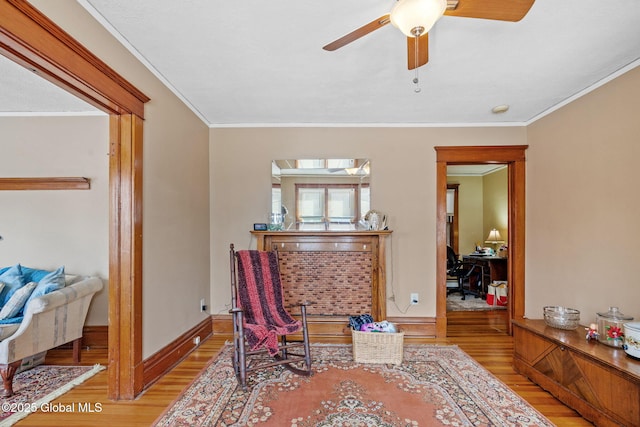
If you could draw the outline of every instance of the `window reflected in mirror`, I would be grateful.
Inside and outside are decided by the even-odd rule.
[[[291,160],[273,160],[272,165],[272,199],[271,218],[278,218],[282,224],[272,224],[272,229],[318,231],[323,230],[339,231],[365,229],[363,218],[371,207],[370,182],[371,167],[369,159],[295,159]]]

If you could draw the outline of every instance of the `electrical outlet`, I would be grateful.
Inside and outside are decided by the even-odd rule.
[[[200,336],[196,336],[193,340],[193,342],[196,346],[200,344],[201,339]]]
[[[418,303],[419,301],[419,297],[418,293],[411,293],[410,297],[410,301],[411,305],[419,304]]]
[[[204,298],[200,300],[200,310],[201,312],[205,312],[207,308],[205,303],[205,299]]]

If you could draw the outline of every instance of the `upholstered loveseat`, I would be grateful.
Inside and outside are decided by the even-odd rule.
[[[11,296],[15,300],[20,289],[24,288],[22,293],[30,293],[15,316],[0,320],[0,374],[3,380],[4,388],[0,395],[7,397],[13,394],[13,377],[26,360],[63,344],[74,341],[74,359],[79,359],[79,351],[85,320],[92,297],[103,287],[102,280],[96,277],[64,275],[64,267],[52,272],[31,269],[22,267],[22,281],[29,283],[14,285],[8,289],[5,283],[0,292],[0,302],[3,306],[0,313],[4,310],[13,314],[16,310],[9,310]],[[4,283],[3,276],[9,268],[0,269],[0,283]],[[16,273],[16,266],[12,266],[12,271]]]

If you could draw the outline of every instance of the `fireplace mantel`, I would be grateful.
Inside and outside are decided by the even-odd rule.
[[[365,256],[366,262],[348,274],[355,274],[352,280],[355,285],[353,292],[346,290],[340,294],[340,301],[333,301],[333,305],[346,304],[347,308],[352,302],[355,310],[364,309],[362,301],[350,301],[350,298],[357,299],[357,287],[367,286],[367,293],[370,287],[370,311],[375,320],[386,320],[386,261],[385,238],[391,234],[391,230],[361,231],[251,231],[252,235],[257,237],[257,250],[271,250],[277,248],[281,259],[294,260],[304,256],[304,268],[311,268],[316,274],[318,269],[323,269],[329,274],[336,274],[337,267],[333,265],[327,265],[327,258],[331,259],[332,256],[347,257],[346,265],[350,265],[349,257],[353,257],[355,264]],[[335,287],[336,283],[321,283],[310,291],[317,295],[333,289],[321,289]],[[284,277],[288,274],[286,265],[281,265],[281,272]],[[282,284],[286,291],[286,276]],[[368,271],[362,270],[362,265],[366,265]],[[350,314],[361,314],[356,311]],[[313,264],[309,267],[309,261]]]

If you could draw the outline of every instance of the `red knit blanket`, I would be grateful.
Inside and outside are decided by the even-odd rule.
[[[283,297],[277,256],[275,252],[248,250],[241,250],[236,252],[238,257],[238,299],[239,307],[243,309],[245,334],[251,351],[264,347],[268,349],[270,355],[274,356],[278,351],[278,336],[295,332],[301,329],[301,322],[294,319],[284,308]]]

